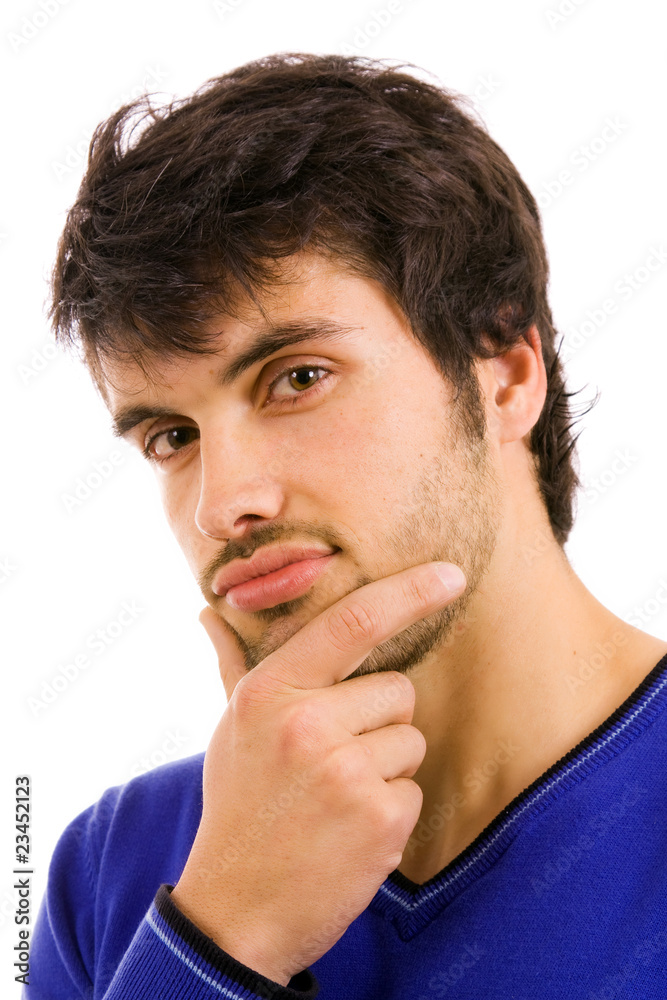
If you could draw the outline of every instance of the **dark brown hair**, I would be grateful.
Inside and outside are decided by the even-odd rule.
[[[130,357],[140,363],[148,357],[213,350],[204,325],[219,308],[229,313],[239,292],[253,297],[276,279],[276,262],[306,247],[337,258],[358,273],[380,282],[402,308],[415,334],[466,401],[468,417],[480,437],[485,429],[473,359],[496,356],[516,344],[534,323],[539,329],[548,379],[546,403],[530,437],[537,482],[557,541],[563,545],[572,526],[574,494],[580,484],[574,469],[573,423],[546,292],[548,268],[537,204],[512,163],[465,106],[466,101],[383,62],[337,55],[279,54],[255,61],[210,81],[190,97],[156,109],[147,98],[122,107],[98,127],[91,142],[87,171],[61,237],[53,276],[51,316],[57,340],[83,346],[84,359],[100,385],[100,358]]]

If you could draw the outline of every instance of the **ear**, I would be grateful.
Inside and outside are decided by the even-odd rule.
[[[542,353],[540,333],[534,324],[527,333],[517,344],[500,356],[478,362],[480,383],[486,395],[487,419],[490,432],[494,434],[499,444],[511,442],[524,438],[536,423],[542,410],[546,396],[547,378]]]

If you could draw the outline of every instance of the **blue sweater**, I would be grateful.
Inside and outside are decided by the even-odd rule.
[[[28,1000],[251,1000],[255,998],[341,1000],[434,1000],[447,996],[462,1000],[594,1000],[667,998],[667,659],[665,655],[631,696],[599,727],[517,796],[455,860],[422,886],[393,871],[368,906],[327,953],[283,987],[263,977],[226,954],[181,914],[169,897],[190,851],[201,814],[202,755],[167,765],[106,792],[97,804],[75,819],[58,842],[32,942]]]

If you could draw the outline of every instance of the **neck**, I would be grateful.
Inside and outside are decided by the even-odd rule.
[[[603,722],[630,694],[667,651],[667,644],[627,624],[601,605],[577,577],[539,512],[529,525],[519,528],[519,520],[499,538],[490,568],[445,648],[413,668],[409,675],[417,691],[413,723],[427,738],[427,755],[414,777],[424,795],[421,816],[406,846],[399,870],[414,882],[424,883],[456,857],[520,792]]]

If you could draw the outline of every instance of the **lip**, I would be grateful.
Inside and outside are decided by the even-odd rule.
[[[323,555],[290,563],[272,572],[258,576],[230,588],[227,592],[225,598],[230,607],[242,612],[250,613],[274,607],[302,596],[306,594],[336,556],[335,552],[328,555]]]
[[[251,558],[236,560],[219,572],[213,580],[212,589],[217,596],[225,597],[230,589],[253,579],[273,573],[291,564],[309,560],[317,560],[335,554],[338,550],[328,546],[316,546],[304,544],[292,544],[278,547],[263,548],[255,552]]]

